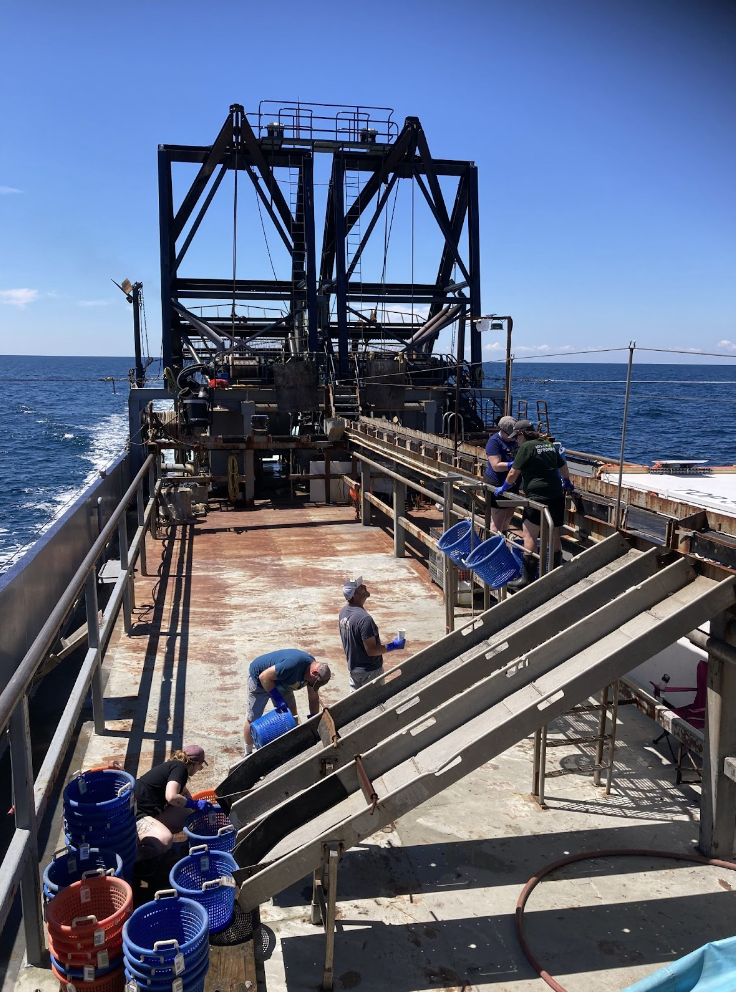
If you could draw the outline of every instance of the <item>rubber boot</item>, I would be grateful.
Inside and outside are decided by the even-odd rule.
[[[525,552],[522,559],[522,573],[521,577],[508,583],[507,588],[513,591],[517,591],[525,587],[535,580],[537,571],[537,560],[533,555]]]
[[[562,551],[554,552],[553,563],[553,569],[560,567],[563,563],[563,556]]]

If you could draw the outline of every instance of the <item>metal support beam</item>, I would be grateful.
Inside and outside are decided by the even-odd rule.
[[[346,237],[344,198],[344,163],[341,155],[335,155],[333,169],[333,191],[335,246],[335,279],[336,289],[339,371],[339,376],[343,378],[349,375],[347,307],[347,290],[345,241]]]
[[[471,372],[474,382],[480,382],[482,378],[482,347],[480,325],[476,318],[481,317],[480,240],[478,179],[478,168],[472,164],[468,171],[468,224],[469,262],[470,331],[471,347],[470,352]]]
[[[133,604],[130,584],[128,548],[127,523],[126,515],[122,514],[118,524],[118,537],[120,557],[120,573],[123,578],[123,616],[125,633],[129,636],[132,631],[132,608]]]
[[[332,992],[334,985],[334,955],[336,912],[337,879],[339,860],[344,846],[339,844],[324,844],[321,863],[313,874],[313,883],[311,913],[311,921],[313,925],[323,925],[325,933],[325,954],[321,989],[325,992]]]
[[[316,353],[319,347],[318,326],[318,311],[317,292],[315,224],[314,207],[314,181],[313,158],[309,154],[303,161],[304,206],[306,262],[307,304],[308,338],[308,349],[311,354]]]
[[[446,634],[454,630],[455,580],[458,570],[449,556],[443,555],[444,573],[444,583],[443,581],[445,608]],[[452,525],[453,483],[453,479],[449,478],[443,482],[443,532],[447,531]]]
[[[736,711],[736,664],[724,659],[723,654],[709,650],[705,742],[703,765],[699,848],[706,856],[730,860],[734,853],[736,813],[736,782],[728,776],[725,766],[726,759],[736,754],[736,721],[733,716]],[[722,613],[710,623],[711,636],[729,645],[732,617],[727,613]]]
[[[404,517],[406,510],[406,484],[394,480],[393,487],[393,502],[394,556],[402,559],[405,555],[405,530],[399,521]]]

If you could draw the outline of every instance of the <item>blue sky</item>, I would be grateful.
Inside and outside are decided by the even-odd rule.
[[[480,171],[483,311],[514,315],[516,356],[539,356],[627,344],[736,354],[736,58],[736,4],[706,0],[487,0],[375,2],[369,7],[325,0],[260,4],[217,2],[48,3],[32,1],[5,6],[0,51],[0,85],[5,95],[0,140],[0,354],[131,354],[131,309],[109,279],[144,281],[152,353],[159,355],[157,143],[211,143],[234,101],[253,109],[262,97],[390,106],[400,123],[407,114],[420,117],[435,156],[475,159]],[[239,245],[239,274],[265,275],[262,237],[244,214]],[[393,241],[394,265],[406,265],[411,239],[404,228]],[[429,250],[420,229],[414,235],[418,265]],[[224,225],[219,245],[227,256],[233,231]],[[672,356],[642,353],[639,361],[676,361]],[[497,358],[500,343],[488,338],[485,355]],[[223,184],[224,211],[231,193]]]

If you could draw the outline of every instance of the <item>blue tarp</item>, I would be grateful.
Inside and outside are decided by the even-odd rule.
[[[709,943],[633,985],[627,987],[623,992],[736,992],[736,936]]]

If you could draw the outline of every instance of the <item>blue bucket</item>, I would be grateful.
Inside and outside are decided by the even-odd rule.
[[[255,748],[263,747],[298,725],[290,711],[285,713],[278,710],[272,710],[255,720],[251,725],[251,734]]]
[[[458,564],[465,568],[465,559],[471,551],[471,534],[472,526],[470,521],[464,520],[454,525],[441,535],[438,541],[438,549]]]
[[[63,793],[64,806],[101,814],[108,813],[133,803],[134,777],[123,771],[115,769],[102,769],[97,771],[81,773],[66,786]]]
[[[78,849],[71,847],[66,847],[54,853],[51,863],[46,866],[43,875],[44,894],[50,897],[74,882],[81,880],[85,872],[102,870],[120,877],[123,867],[122,859],[116,852],[106,849],[90,848],[87,852],[87,858],[83,860]]]
[[[467,567],[471,569],[485,582],[493,589],[499,588],[520,576],[522,570],[520,553],[516,554],[508,547],[503,537],[497,535],[481,543],[466,560]]]
[[[235,827],[231,824],[228,816],[216,805],[213,810],[198,814],[191,818],[183,830],[190,841],[190,847],[206,844],[210,851],[216,850],[230,852],[234,849],[236,837]]]
[[[229,924],[233,916],[235,895],[235,884],[232,876],[238,865],[232,855],[226,852],[217,850],[209,851],[208,845],[204,844],[190,849],[190,854],[175,864],[169,875],[170,884],[181,896],[192,899],[204,906],[207,912],[210,932],[217,932]]]
[[[180,898],[174,889],[155,893],[154,901],[144,904],[134,911],[123,927],[123,945],[126,959],[153,962],[170,963],[181,952],[187,961],[200,953],[203,944],[207,945],[208,939],[207,913],[202,906],[192,900]]]

